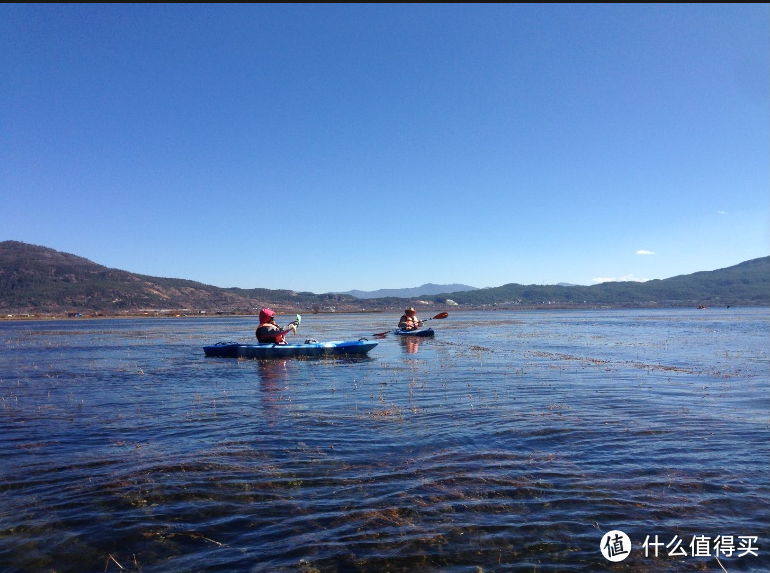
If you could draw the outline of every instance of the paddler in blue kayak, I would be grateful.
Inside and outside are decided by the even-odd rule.
[[[257,339],[259,343],[287,344],[283,337],[288,333],[293,331],[296,335],[296,330],[299,323],[298,320],[292,321],[285,329],[281,329],[275,322],[275,312],[267,308],[262,308],[259,313],[260,324],[255,333]]]
[[[405,310],[404,313],[400,319],[398,326],[400,329],[408,331],[418,329],[422,323],[417,317],[415,308],[410,307]]]

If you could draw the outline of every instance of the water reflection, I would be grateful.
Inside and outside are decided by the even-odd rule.
[[[290,376],[288,360],[259,360],[257,363],[257,370],[260,381],[260,398],[262,406],[265,411],[271,418],[280,410],[282,401],[281,394],[285,389]]]
[[[277,391],[283,389],[283,383],[289,378],[288,365],[289,360],[258,360],[257,362],[262,391]]]
[[[418,351],[421,339],[417,337],[406,336],[402,336],[399,340],[401,346],[407,354],[416,354]]]

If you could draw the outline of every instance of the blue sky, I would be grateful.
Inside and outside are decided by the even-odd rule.
[[[770,254],[770,9],[766,5],[3,5],[0,15],[0,240],[18,240],[80,255],[101,264],[142,274],[191,279],[218,286],[281,288],[317,292],[413,287],[426,283],[461,283],[482,287],[506,284],[592,283],[609,279],[654,279],[720,268]]]

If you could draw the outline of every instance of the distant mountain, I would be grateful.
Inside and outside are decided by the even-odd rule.
[[[522,285],[513,283],[494,288],[452,294],[450,298],[461,305],[536,305],[551,304],[574,305],[626,305],[639,306],[658,305],[665,306],[689,304],[758,304],[765,305],[770,303],[770,256],[744,262],[737,265],[712,271],[704,271],[665,279],[642,282],[607,282],[590,286]],[[433,302],[440,303],[443,297],[433,297]]]
[[[378,298],[359,298],[347,293],[316,294],[289,290],[222,288],[183,279],[152,277],[106,267],[78,256],[16,241],[0,241],[0,314],[60,314],[70,312],[114,314],[149,314],[175,310],[193,313],[208,312],[252,314],[261,307],[270,306],[280,313],[377,310],[400,311],[406,304],[427,301],[435,307],[444,307],[451,300],[465,308],[556,305],[666,306],[705,305],[770,304],[770,257],[755,259],[727,268],[644,282],[611,282],[588,286],[529,285],[509,284],[493,288],[478,289],[464,285],[425,285],[412,289],[384,289],[370,293]]]
[[[371,291],[353,290],[338,294],[344,294],[353,296],[359,299],[372,299],[392,297],[401,298],[418,298],[422,295],[432,296],[444,293],[462,292],[476,290],[480,290],[475,287],[461,284],[453,284],[441,285],[428,283],[418,287],[395,289],[382,289]]]

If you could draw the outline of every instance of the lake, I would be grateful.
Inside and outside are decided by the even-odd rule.
[[[0,321],[0,572],[81,572],[121,570],[151,572],[412,572],[769,571],[770,560],[770,308],[702,309],[458,312],[429,323],[437,331],[434,339],[407,339],[388,334],[366,358],[256,361],[204,357],[202,346],[220,341],[254,342],[255,317]],[[396,327],[397,314],[304,315],[296,340],[351,340]]]

